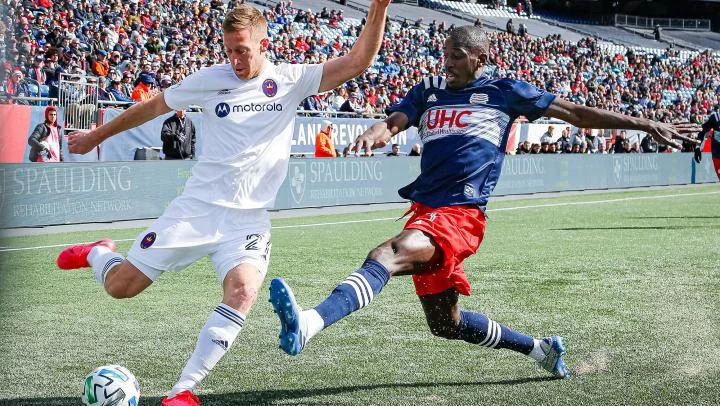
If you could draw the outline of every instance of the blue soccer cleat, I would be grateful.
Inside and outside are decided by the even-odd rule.
[[[279,337],[280,343],[280,348],[289,355],[297,355],[301,353],[307,340],[307,335],[303,332],[304,328],[300,315],[301,309],[297,304],[292,291],[285,281],[280,278],[274,278],[270,284],[270,301],[281,323],[281,328]]]
[[[540,345],[546,355],[544,359],[538,362],[540,366],[558,378],[570,378],[571,374],[564,361],[563,357],[565,353],[565,348],[563,338],[559,336],[551,336],[543,339]]]

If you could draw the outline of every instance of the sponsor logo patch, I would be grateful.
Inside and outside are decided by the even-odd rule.
[[[215,111],[216,115],[221,118],[225,117],[229,114],[231,110],[229,105],[227,103],[221,102],[223,103],[220,103],[216,106]]]
[[[154,232],[150,232],[144,236],[140,244],[141,249],[146,249],[153,245],[156,239],[156,233]]]
[[[469,100],[471,104],[483,104],[488,102],[488,95],[483,93],[473,93],[470,98]]]
[[[266,79],[262,84],[262,90],[264,94],[268,97],[273,97],[277,94],[278,88],[278,86],[276,82],[272,79]]]
[[[437,98],[435,94],[431,94],[428,98],[426,102],[429,103],[437,102]]]
[[[469,198],[474,197],[474,188],[473,186],[469,184],[465,184],[464,187],[464,195]]]

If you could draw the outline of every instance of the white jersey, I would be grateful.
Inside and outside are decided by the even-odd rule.
[[[287,173],[297,107],[306,97],[318,93],[324,65],[281,64],[276,66],[267,60],[259,76],[250,80],[242,80],[238,78],[229,64],[216,65],[199,70],[186,78],[180,83],[164,91],[165,103],[174,110],[183,110],[192,105],[203,106],[203,118],[199,134],[203,139],[203,149],[182,194],[213,204],[227,207],[244,209],[273,207],[277,192]]]

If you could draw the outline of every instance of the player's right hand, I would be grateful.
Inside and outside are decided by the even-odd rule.
[[[69,152],[76,154],[85,154],[91,151],[100,144],[99,137],[94,136],[94,131],[74,131],[67,135],[68,147]]]

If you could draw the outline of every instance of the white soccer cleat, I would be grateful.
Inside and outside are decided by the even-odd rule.
[[[545,354],[545,358],[537,362],[540,366],[558,378],[570,378],[571,375],[564,361],[563,357],[565,353],[565,348],[563,338],[559,336],[553,336],[542,339],[540,345],[541,348]]]

